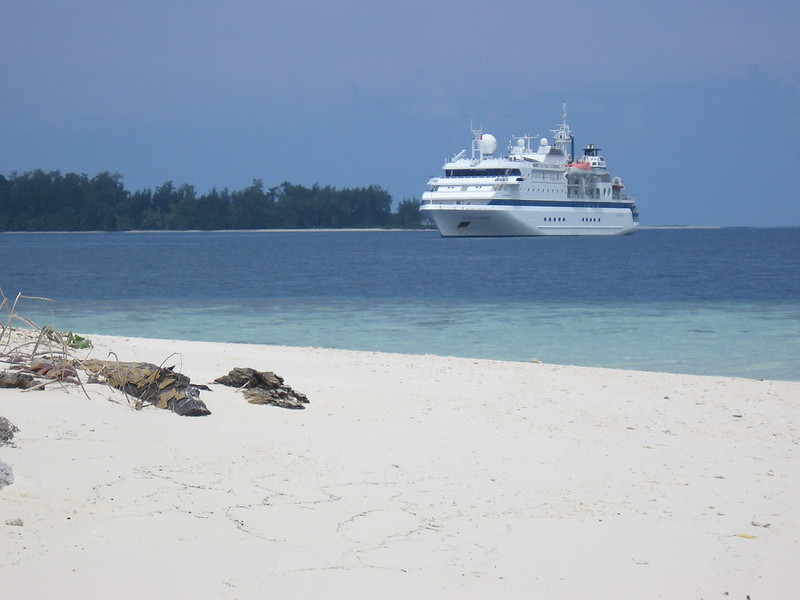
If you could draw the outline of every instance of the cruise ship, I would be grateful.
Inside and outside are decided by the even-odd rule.
[[[620,178],[611,176],[599,149],[590,144],[584,148],[582,157],[574,158],[574,138],[567,122],[565,108],[562,121],[553,132],[552,140],[530,136],[512,137],[507,155],[496,157],[497,141],[493,135],[474,129],[470,157],[464,149],[444,164],[444,175],[431,178],[428,183],[429,190],[423,193],[420,211],[434,221],[442,237],[573,235],[617,235],[634,233],[638,226],[638,209],[633,197],[623,193],[624,186]]]

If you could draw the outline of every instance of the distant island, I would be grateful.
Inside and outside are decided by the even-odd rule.
[[[316,184],[310,188],[288,182],[266,189],[261,179],[254,179],[251,185],[242,190],[214,189],[200,196],[192,185],[184,184],[176,187],[170,180],[155,188],[131,192],[125,189],[120,174],[105,172],[94,175],[35,170],[20,174],[0,175],[0,231],[88,231],[272,229],[415,228],[425,226],[419,212],[420,201],[405,198],[392,211],[393,197],[379,186],[337,189]]]

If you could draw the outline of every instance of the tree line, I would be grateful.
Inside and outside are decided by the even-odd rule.
[[[193,185],[185,184],[176,187],[170,180],[155,188],[129,192],[124,187],[121,174],[103,172],[93,176],[55,171],[37,170],[20,174],[12,173],[8,178],[0,173],[0,231],[115,231],[138,230],[188,230],[316,228],[420,227],[419,201],[411,199],[402,200],[392,212],[392,196],[379,186],[339,189],[329,186],[306,187],[285,182],[278,186],[265,189],[262,181],[256,178],[246,189],[233,191],[213,189],[205,194],[198,194]]]

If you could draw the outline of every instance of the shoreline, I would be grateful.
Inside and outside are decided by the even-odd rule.
[[[183,344],[203,344],[238,347],[266,348],[277,351],[283,349],[298,352],[308,351],[352,353],[370,355],[386,355],[386,357],[424,359],[438,359],[506,364],[526,364],[543,365],[559,369],[596,370],[600,372],[608,371],[632,374],[677,376],[761,382],[780,382],[800,384],[800,378],[775,378],[713,373],[693,373],[682,371],[665,371],[652,369],[551,362],[534,357],[517,360],[513,359],[418,352],[401,352],[389,350],[371,349],[342,348],[330,346],[308,346],[289,344],[271,344],[243,341],[183,340],[174,338],[147,338],[135,336],[77,332],[82,336],[92,340],[96,338],[102,340],[108,339],[117,340],[160,342]]]
[[[1,231],[2,234],[106,234],[114,233],[127,234],[159,234],[182,233],[190,234],[203,233],[293,233],[316,232],[326,233],[337,232],[387,232],[438,231],[434,228],[315,228],[301,229],[295,228],[293,229],[235,229],[201,230],[197,229],[185,230],[124,230],[104,231],[100,230],[80,231]]]
[[[0,389],[0,413],[19,428],[12,446],[0,447],[0,460],[13,467],[15,482],[0,490],[4,542],[0,562],[4,590],[14,598],[167,595],[246,599],[284,591],[291,596],[408,598],[483,597],[527,598],[541,594],[562,598],[783,597],[793,588],[792,567],[800,557],[800,510],[795,503],[800,471],[796,450],[800,383],[435,356],[92,335],[92,358],[172,364],[196,384],[208,384],[235,366],[274,371],[311,401],[303,411],[248,404],[236,390],[212,383],[200,396],[213,414],[206,417],[183,417],[151,407],[135,411],[120,393],[98,385],[48,387],[43,393]]]
[[[274,348],[289,348],[299,350],[329,350],[335,352],[351,352],[373,354],[385,354],[391,356],[401,356],[447,358],[470,361],[483,361],[518,364],[544,364],[556,367],[583,369],[593,369],[659,375],[669,375],[718,378],[757,381],[791,382],[800,383],[800,377],[787,375],[778,377],[771,377],[758,374],[753,375],[715,372],[691,372],[683,370],[660,370],[656,368],[602,365],[561,362],[553,362],[536,357],[518,358],[507,358],[487,356],[471,356],[447,353],[425,352],[407,352],[391,350],[338,347],[325,345],[304,345],[276,343],[272,344],[249,341],[219,341],[203,339],[182,339],[171,337],[154,337],[146,338],[108,333],[89,333],[79,330],[73,332],[91,340],[95,338],[134,339],[146,339],[163,342],[174,342],[188,344],[212,344]]]
[[[104,231],[100,230],[80,231],[0,231],[0,234],[18,235],[37,234],[107,234],[111,233],[128,234],[159,234],[182,233],[190,234],[205,233],[294,233],[317,232],[323,233],[348,232],[437,232],[436,227],[404,228],[323,228],[257,229],[181,230],[124,230]],[[724,229],[793,229],[800,228],[800,225],[782,225],[760,226],[736,225],[640,225],[636,231],[649,230],[701,230]],[[549,236],[521,236],[525,237],[551,237]]]

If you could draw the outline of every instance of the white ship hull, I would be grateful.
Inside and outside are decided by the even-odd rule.
[[[421,206],[421,212],[432,219],[443,237],[545,236],[550,235],[570,236],[585,235],[619,235],[630,234],[636,231],[638,224],[633,218],[631,210],[627,208],[597,208],[585,209],[569,207],[564,208],[491,205],[430,204]]]
[[[580,158],[573,157],[574,139],[567,123],[566,112],[552,142],[542,137],[535,147],[530,136],[512,138],[507,156],[495,157],[496,139],[491,135],[473,129],[472,154],[468,159],[464,149],[443,165],[443,175],[432,177],[428,183],[430,189],[422,194],[421,213],[431,219],[444,237],[579,235],[623,235],[635,232],[638,225],[638,209],[634,198],[623,193],[624,185],[619,177],[612,177],[598,147],[589,144]]]

